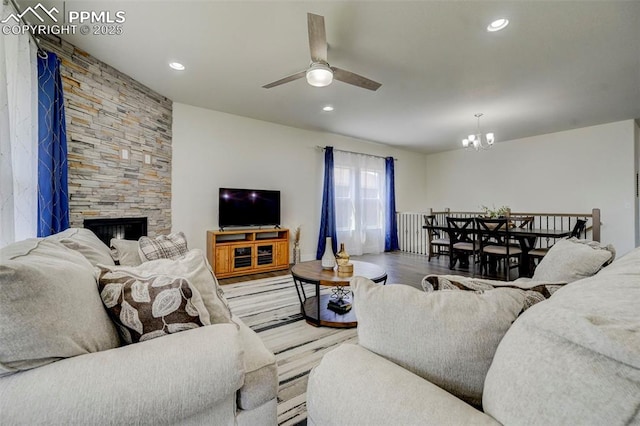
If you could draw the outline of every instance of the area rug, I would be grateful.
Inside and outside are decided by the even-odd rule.
[[[315,327],[306,323],[300,312],[300,303],[291,275],[255,280],[222,286],[233,312],[258,334],[277,359],[279,384],[277,413],[279,425],[294,425],[306,422],[306,391],[308,375],[311,369],[318,364],[325,353],[345,342],[353,343],[357,341],[356,329],[339,329],[323,327]],[[305,286],[308,295],[314,294],[315,290],[313,286]],[[322,293],[329,292],[330,288],[324,288]]]

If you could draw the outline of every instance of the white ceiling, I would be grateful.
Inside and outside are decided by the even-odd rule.
[[[495,132],[497,142],[593,125],[640,117],[640,1],[309,1],[66,1],[65,10],[125,11],[122,36],[72,35],[63,38],[174,101],[290,126],[340,134],[427,153],[460,148],[460,140],[476,128],[475,113],[483,112],[482,130]],[[260,86],[306,68],[310,63],[307,30],[306,12],[325,16],[329,64],[363,75],[383,84],[376,93],[337,81],[325,88],[311,87],[302,79],[267,90]],[[499,33],[486,32],[487,23],[498,17],[508,17],[510,25]],[[187,67],[182,73],[171,70],[166,64],[177,60]],[[328,114],[320,109],[328,103],[336,109]],[[61,7],[61,1],[44,1],[40,3]],[[38,3],[22,1],[21,6]]]

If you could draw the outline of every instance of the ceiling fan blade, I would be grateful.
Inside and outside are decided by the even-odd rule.
[[[334,67],[330,67],[333,71],[333,75],[334,79],[350,84],[363,88],[370,90],[375,91],[381,86],[381,84],[372,80],[366,78],[360,75],[344,70]]]
[[[281,79],[268,84],[267,84],[261,87],[265,88],[270,88],[290,82],[304,77],[306,76],[306,71],[308,70],[304,70],[297,73],[288,76]]]
[[[310,51],[312,62],[327,62],[327,47],[324,17],[319,15],[308,13],[308,31]]]

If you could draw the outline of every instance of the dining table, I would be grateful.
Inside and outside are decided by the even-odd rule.
[[[519,264],[519,277],[530,277],[533,271],[531,271],[528,252],[535,248],[537,238],[558,239],[567,237],[571,235],[571,229],[536,228],[522,227],[524,228],[513,227],[508,230],[509,237],[518,241],[519,246],[522,251],[522,257]],[[423,229],[429,229],[448,232],[449,228],[445,225],[423,225]],[[481,231],[475,228],[471,233],[479,234]]]

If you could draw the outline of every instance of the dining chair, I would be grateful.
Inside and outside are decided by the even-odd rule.
[[[533,229],[534,220],[534,216],[509,216],[508,219],[509,226],[513,228],[524,229]],[[511,237],[508,243],[514,246],[520,248],[520,243],[518,239]]]
[[[433,228],[438,225],[437,219],[435,215],[424,215],[424,220],[427,231],[427,235],[429,243],[428,254],[428,261],[430,261],[433,256],[448,255],[450,242],[447,236],[443,235],[444,231]]]
[[[479,241],[479,250],[481,270],[483,274],[488,274],[489,260],[495,261],[504,260],[506,279],[510,281],[510,269],[519,266],[523,252],[520,248],[510,244],[509,225],[509,218],[490,219],[479,217],[475,218]],[[512,258],[517,258],[518,263],[514,264],[510,263]]]
[[[532,271],[535,267],[534,260],[539,260],[543,258],[547,253],[551,247],[542,248],[536,248],[529,251],[528,254],[530,261],[530,266]],[[577,219],[571,232],[569,238],[573,237],[580,238],[580,235],[584,232],[586,225],[587,221],[582,219]]]
[[[454,268],[456,261],[460,261],[460,266],[465,267],[469,266],[469,256],[471,256],[474,263],[479,246],[476,237],[476,232],[474,218],[468,218],[446,217],[447,225],[447,232],[449,236],[449,255],[450,259],[449,264],[450,269]]]
[[[511,216],[510,215],[509,220],[513,225],[515,227],[522,229],[532,229],[533,227],[534,220],[534,216]]]

